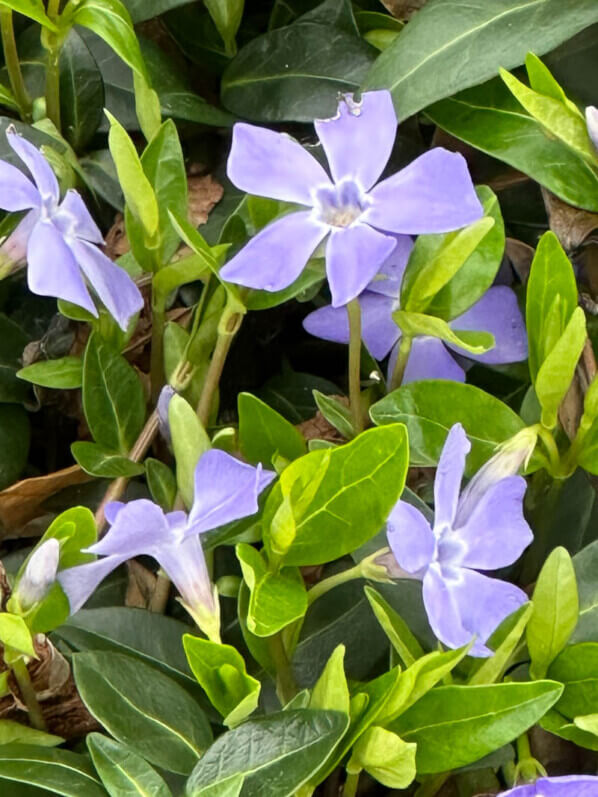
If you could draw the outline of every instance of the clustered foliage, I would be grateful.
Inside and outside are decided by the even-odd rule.
[[[598,5],[595,0],[267,0],[0,0],[3,64],[0,77],[0,495],[0,793],[16,797],[55,794],[71,797],[292,797],[402,794],[417,797],[598,797],[598,421],[596,236],[598,219]]]

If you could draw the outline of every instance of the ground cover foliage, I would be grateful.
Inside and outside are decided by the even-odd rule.
[[[598,428],[598,237],[598,7],[595,0],[265,0],[0,0],[0,526],[0,792],[7,795],[245,797],[403,795],[453,797],[592,797],[598,794]]]

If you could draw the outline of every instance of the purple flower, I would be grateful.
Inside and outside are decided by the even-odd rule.
[[[493,653],[484,643],[502,621],[529,599],[524,592],[512,584],[480,574],[476,570],[493,570],[513,563],[531,542],[533,535],[523,516],[522,503],[527,483],[522,477],[514,475],[503,478],[504,469],[499,468],[499,477],[493,481],[485,470],[483,489],[477,490],[475,475],[461,497],[460,488],[465,466],[465,458],[471,447],[462,426],[458,423],[450,429],[439,460],[434,487],[435,516],[433,528],[416,508],[402,500],[396,504],[388,519],[387,536],[390,547],[399,565],[408,577],[416,578],[423,581],[423,600],[431,627],[438,639],[451,648],[459,648],[476,636],[470,655],[484,657]],[[463,500],[474,494],[476,500]]]
[[[503,793],[503,797],[598,797],[598,777],[577,775],[572,776],[550,777],[542,777],[533,783],[519,786]]]
[[[421,336],[414,339],[404,378],[403,383],[424,379],[437,378],[465,381],[465,371],[448,349],[482,363],[499,364],[521,361],[527,357],[527,340],[524,322],[514,293],[508,286],[493,286],[467,311],[451,321],[449,325],[456,330],[487,331],[494,335],[496,345],[485,354],[475,355],[430,336]],[[359,297],[362,317],[362,340],[374,358],[382,360],[391,352],[388,371],[392,374],[397,355],[401,332],[391,316],[400,306],[399,299],[402,279],[412,247],[412,240],[407,236],[397,236],[395,248],[376,276]],[[349,326],[346,308],[327,305],[312,312],[303,320],[304,327],[310,334],[337,343],[349,343]]]
[[[181,596],[181,601],[205,633],[217,639],[219,626],[218,601],[209,576],[199,535],[235,520],[254,514],[258,508],[258,495],[275,477],[274,473],[242,463],[223,451],[212,449],[202,454],[195,471],[195,495],[193,505],[188,515],[182,511],[164,512],[159,506],[144,498],[127,503],[113,502],[106,507],[106,517],[111,527],[103,539],[88,548],[86,552],[102,555],[100,560],[61,571],[57,577],[69,599],[72,613],[78,611],[101,581],[115,568],[129,559],[144,554],[155,558],[174,583]]]
[[[594,106],[588,106],[585,110],[585,114],[588,134],[595,148],[598,150],[598,109]]]
[[[28,286],[34,294],[56,297],[79,305],[97,317],[98,313],[85,282],[84,276],[121,328],[126,329],[129,319],[143,307],[143,299],[137,287],[126,272],[101,252],[97,245],[103,243],[102,235],[77,191],[69,190],[61,202],[57,180],[46,159],[31,143],[10,129],[7,133],[8,143],[26,166],[33,178],[33,182],[18,169],[6,162],[0,161],[0,209],[12,212],[29,210],[0,249],[0,253],[13,262],[28,259]]]
[[[389,159],[395,140],[397,120],[389,91],[363,93],[360,103],[347,94],[341,101],[335,118],[315,121],[315,128],[328,160],[332,180],[316,160],[298,142],[283,134],[244,123],[234,125],[232,147],[228,162],[228,175],[234,185],[251,194],[303,205],[309,209],[284,215],[260,231],[221,271],[222,279],[252,288],[277,291],[292,283],[299,275],[319,244],[328,236],[326,248],[326,268],[334,307],[344,305],[361,293],[396,246],[393,233],[410,234],[447,232],[468,225],[482,216],[482,208],[474,190],[464,158],[459,154],[435,147],[405,168],[374,186]]]

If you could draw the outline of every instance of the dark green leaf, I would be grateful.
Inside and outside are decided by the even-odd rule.
[[[159,460],[150,457],[145,460],[145,468],[148,487],[154,501],[166,510],[172,509],[176,496],[176,479],[171,469]]]
[[[22,407],[14,404],[2,404],[0,410],[0,489],[4,489],[18,479],[24,468],[28,459],[30,440],[30,427],[28,415]]]
[[[83,378],[83,362],[81,357],[68,356],[56,359],[39,361],[23,368],[17,372],[18,378],[43,387],[58,389],[72,389],[81,387]]]
[[[140,756],[124,745],[99,733],[91,733],[86,738],[86,743],[91,755],[94,764],[108,793],[113,797],[170,797],[171,793],[166,784],[154,769]]]
[[[46,789],[51,789],[53,794],[68,797],[106,797],[106,793],[96,776],[87,756],[81,755],[62,749],[51,749],[36,745],[16,744],[0,745],[0,778],[33,785]]]
[[[585,642],[568,646],[553,662],[549,669],[549,677],[559,681],[564,684],[564,690],[562,696],[555,707],[561,714],[571,719],[581,715],[598,713],[598,643],[592,642]]]
[[[138,462],[134,462],[121,454],[106,450],[96,443],[84,441],[77,441],[71,445],[71,452],[74,458],[86,473],[96,477],[113,479],[121,477],[128,478],[140,475],[144,472],[144,466]]]
[[[71,30],[60,52],[60,97],[62,132],[75,151],[79,152],[87,145],[99,126],[103,117],[102,110],[104,106],[104,89],[102,77],[97,64],[85,42],[75,30]]]
[[[289,460],[294,460],[306,453],[307,449],[305,441],[299,430],[277,412],[262,401],[249,393],[240,393],[238,397],[239,437],[240,450],[248,461],[254,463],[261,463],[265,466],[269,466],[275,453]]]

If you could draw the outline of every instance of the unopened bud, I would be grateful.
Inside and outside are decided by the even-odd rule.
[[[361,573],[364,578],[373,581],[388,583],[398,579],[414,579],[413,575],[408,573],[400,567],[395,557],[389,548],[385,547],[365,558],[361,562]]]
[[[46,541],[33,552],[19,581],[14,596],[22,610],[26,611],[44,599],[56,579],[56,575],[58,567],[60,547],[58,540],[51,538]]]
[[[588,134],[595,148],[598,150],[598,109],[594,106],[588,106],[585,110],[585,114]]]

